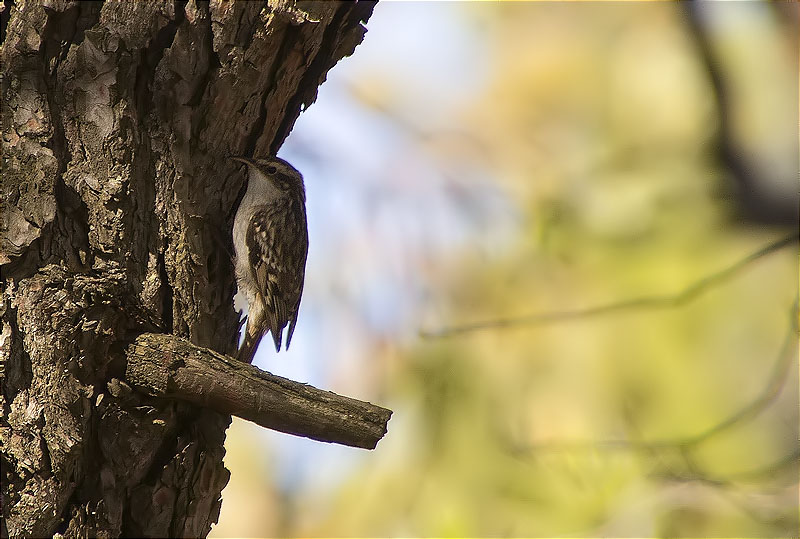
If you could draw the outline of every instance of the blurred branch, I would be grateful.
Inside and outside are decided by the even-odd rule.
[[[390,410],[277,376],[210,350],[196,346],[185,340],[172,335],[151,333],[140,335],[127,351],[126,381],[133,387],[152,396],[182,400],[251,421],[267,428],[316,440],[369,449],[373,449],[387,431],[387,424],[392,414]]]
[[[700,279],[676,294],[647,296],[580,310],[551,312],[515,317],[501,318],[447,327],[437,330],[420,330],[420,336],[424,338],[444,338],[476,331],[491,329],[499,329],[522,325],[535,326],[565,321],[585,319],[601,315],[614,314],[627,311],[645,309],[673,308],[681,306],[698,298],[701,294],[731,278],[745,268],[761,258],[790,245],[797,244],[800,234],[796,233],[772,243],[721,270]]]
[[[716,103],[718,122],[716,137],[719,159],[727,169],[736,189],[735,193],[745,218],[760,223],[796,226],[798,218],[798,197],[777,196],[771,193],[768,187],[770,183],[747,157],[747,153],[740,142],[730,121],[733,111],[730,96],[730,88],[723,71],[722,65],[716,56],[711,38],[703,20],[702,11],[708,7],[703,2],[687,1],[678,3],[685,13],[685,18],[696,47],[700,60],[703,64],[709,77],[712,93]],[[796,37],[791,36],[789,42],[796,47]],[[771,9],[766,3],[763,9]]]
[[[773,475],[778,472],[790,466],[797,467],[800,460],[800,448],[796,448],[781,458],[771,463],[753,469],[727,474],[725,480],[752,480]]]
[[[715,483],[722,483],[728,480],[766,475],[787,465],[798,457],[798,449],[775,463],[756,469],[731,474],[726,478],[711,477],[698,469],[693,460],[691,452],[694,448],[714,436],[756,416],[774,402],[783,388],[796,358],[796,344],[800,329],[798,329],[798,318],[800,307],[796,298],[790,310],[790,320],[787,331],[778,355],[763,389],[753,400],[731,415],[706,429],[692,436],[654,440],[559,441],[537,443],[524,445],[508,440],[508,436],[502,436],[511,452],[518,455],[533,454],[538,451],[604,450],[642,451],[656,453],[667,450],[678,451],[686,466],[688,473],[677,475],[671,472],[670,476],[682,479],[690,478]]]
[[[680,445],[686,447],[697,445],[717,434],[731,428],[740,422],[755,416],[772,403],[780,393],[788,376],[789,371],[796,357],[796,346],[798,331],[798,304],[796,299],[790,311],[790,320],[789,327],[777,359],[765,386],[761,393],[750,403],[746,405],[736,413],[706,430],[694,436],[677,441],[672,441],[673,445]]]
[[[685,455],[686,463],[686,471],[676,471],[666,466],[662,466],[658,476],[666,480],[678,482],[698,482],[714,488],[732,504],[752,519],[767,524],[773,524],[777,518],[781,518],[781,511],[773,509],[770,503],[764,503],[764,497],[769,495],[762,487],[755,493],[742,489],[744,483],[761,482],[765,479],[770,479],[780,472],[784,472],[781,477],[796,481],[800,449],[795,449],[775,461],[759,467],[743,471],[728,473],[723,476],[710,474],[696,465],[691,455]],[[792,489],[791,485],[787,485],[783,488]]]
[[[800,457],[800,448],[796,448],[790,452],[774,461],[755,468],[729,473],[724,476],[713,475],[700,469],[694,462],[690,455],[686,455],[688,473],[676,473],[672,471],[663,474],[663,477],[679,481],[700,481],[718,486],[729,486],[735,481],[741,482],[754,481],[769,477],[793,465],[797,468]]]

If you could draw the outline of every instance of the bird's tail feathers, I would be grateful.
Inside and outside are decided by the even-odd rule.
[[[237,353],[237,359],[248,363],[252,363],[255,353],[260,342],[266,331],[272,332],[273,341],[275,346],[276,352],[280,352],[281,348],[283,332],[283,327],[276,329],[268,329],[253,336],[246,330],[243,343]],[[290,326],[288,338],[285,348],[288,350],[291,334],[294,326]]]
[[[273,328],[269,331],[271,331],[276,351],[276,352],[280,352],[282,340],[283,328],[279,328],[277,329]]]
[[[246,363],[251,364],[253,360],[255,352],[261,339],[263,336],[263,332],[253,335],[246,331],[243,342],[237,353],[237,359]]]

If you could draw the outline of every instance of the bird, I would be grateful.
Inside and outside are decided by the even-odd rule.
[[[246,165],[247,188],[235,214],[232,234],[235,253],[235,275],[238,287],[248,302],[248,312],[244,339],[237,353],[237,359],[251,364],[259,342],[267,331],[271,332],[276,352],[280,352],[284,328],[288,325],[285,349],[288,350],[296,324],[303,290],[308,247],[305,189],[302,174],[288,162],[276,156],[261,158],[231,156],[232,160]]]

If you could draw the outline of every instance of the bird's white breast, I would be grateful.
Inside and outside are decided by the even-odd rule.
[[[255,167],[248,167],[248,184],[246,192],[238,208],[234,219],[233,234],[233,242],[236,256],[235,267],[237,280],[239,287],[248,297],[248,301],[251,302],[251,296],[255,290],[255,281],[250,267],[249,254],[246,239],[250,221],[254,212],[262,206],[282,197],[281,191]]]

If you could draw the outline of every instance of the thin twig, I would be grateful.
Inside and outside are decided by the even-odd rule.
[[[730,278],[754,262],[772,253],[797,242],[800,234],[793,234],[782,239],[778,240],[747,256],[728,267],[704,277],[688,286],[676,294],[647,296],[589,308],[570,311],[559,311],[512,317],[494,319],[447,327],[437,330],[420,330],[420,336],[429,339],[449,337],[481,330],[500,329],[523,325],[536,326],[566,321],[589,318],[601,315],[614,314],[630,310],[672,308],[684,305],[694,300],[714,286]]]
[[[591,450],[656,451],[674,449],[683,453],[688,462],[687,452],[712,437],[756,415],[768,407],[777,398],[785,384],[790,370],[796,358],[795,344],[799,333],[798,326],[798,302],[796,298],[790,310],[790,323],[777,358],[771,370],[766,384],[758,396],[739,410],[722,420],[697,434],[683,437],[652,440],[612,440],[590,441],[564,441],[544,442],[522,445],[516,442],[508,442],[511,452],[518,455],[530,454],[540,451]],[[735,476],[755,475],[757,471],[740,473]]]

